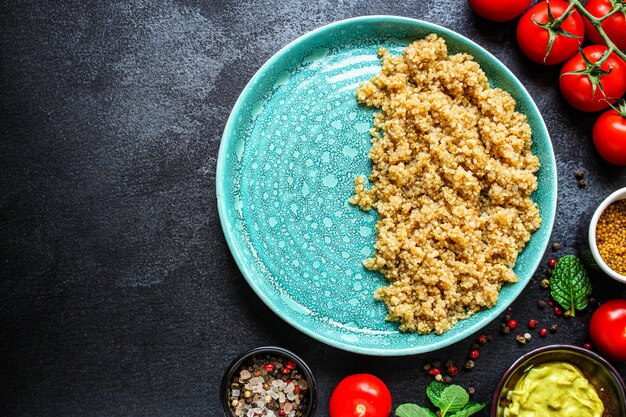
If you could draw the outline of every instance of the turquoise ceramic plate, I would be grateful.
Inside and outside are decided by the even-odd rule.
[[[523,290],[537,267],[547,245],[554,220],[557,190],[555,161],[548,133],[538,109],[523,86],[503,64],[475,43],[445,28],[413,19],[383,16],[373,16],[340,21],[308,33],[285,47],[264,64],[248,84],[235,104],[224,131],[217,166],[217,193],[220,218],[232,254],[247,281],[262,300],[282,318],[303,332],[323,342],[349,351],[378,355],[403,355],[431,351],[458,341],[483,327],[501,313]],[[381,70],[376,49],[382,44],[396,54],[412,41],[434,32],[445,39],[451,52],[467,52],[475,57],[487,74],[492,84],[511,93],[517,101],[519,111],[527,115],[534,133],[533,152],[540,157],[539,188],[533,197],[539,206],[543,223],[519,257],[515,270],[520,279],[518,283],[503,288],[497,305],[460,322],[450,331],[440,336],[399,333],[396,323],[385,322],[386,307],[372,298],[373,291],[385,282],[381,274],[365,270],[360,262],[372,254],[377,216],[374,212],[367,214],[346,203],[353,192],[353,177],[370,171],[369,151],[372,110],[356,105],[355,88]]]

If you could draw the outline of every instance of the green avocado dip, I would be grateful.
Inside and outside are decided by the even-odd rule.
[[[529,368],[511,391],[507,395],[507,399],[512,402],[504,411],[504,417],[601,417],[604,410],[603,403],[599,398],[595,388],[589,382],[578,368],[568,363],[560,362],[552,362]]]

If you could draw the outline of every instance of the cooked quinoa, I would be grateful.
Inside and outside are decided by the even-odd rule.
[[[374,256],[364,261],[365,268],[382,272],[390,284],[375,290],[374,298],[385,302],[388,309],[387,319],[399,322],[400,331],[440,334],[481,309],[495,306],[502,284],[518,281],[513,269],[517,257],[541,222],[537,206],[529,197],[537,187],[538,158],[531,153],[532,132],[525,116],[515,111],[515,101],[506,91],[490,87],[486,75],[470,55],[461,53],[449,56],[444,40],[432,34],[409,45],[400,56],[393,56],[384,48],[378,49],[382,60],[382,72],[358,88],[356,95],[359,103],[381,110],[374,117],[370,157],[373,163],[369,190],[364,175],[355,179],[355,194],[349,201],[364,210],[376,209],[379,214]]]

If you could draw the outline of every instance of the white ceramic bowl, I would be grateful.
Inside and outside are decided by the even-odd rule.
[[[589,244],[593,258],[601,270],[614,279],[622,283],[626,284],[626,276],[618,273],[610,268],[602,258],[599,253],[596,241],[596,229],[599,218],[606,208],[613,202],[626,199],[626,187],[616,191],[607,197],[597,208],[590,222],[588,235],[589,237]]]

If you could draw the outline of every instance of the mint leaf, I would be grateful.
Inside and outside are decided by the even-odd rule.
[[[446,414],[450,412],[455,412],[460,410],[468,403],[469,399],[469,395],[465,389],[458,385],[450,385],[445,388],[441,394],[440,399],[441,406],[439,407],[441,411],[441,417],[445,417]]]
[[[551,279],[551,296],[565,309],[570,311],[571,316],[575,316],[575,311],[584,309],[587,306],[589,297],[592,291],[589,277],[581,260],[577,257],[573,255],[567,255],[560,258],[555,265]]]
[[[409,403],[405,403],[407,404],[402,404],[397,408],[395,412],[397,417],[437,417],[433,412],[428,409],[419,406],[415,404]]]
[[[474,414],[483,409],[486,405],[487,404],[481,403],[474,403],[470,402],[460,410],[452,414],[450,417],[468,417]]]
[[[436,381],[432,381],[429,385],[426,390],[426,394],[434,406],[441,409],[441,396],[443,392],[448,386],[448,385],[442,382]]]

